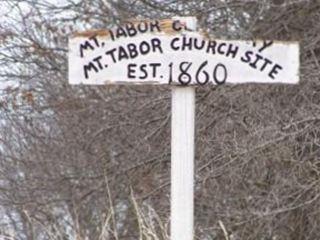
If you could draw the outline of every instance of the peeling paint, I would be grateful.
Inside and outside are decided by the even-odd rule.
[[[96,29],[94,30],[90,30],[82,32],[77,32],[73,33],[72,38],[82,37],[86,37],[89,38],[95,36],[99,36],[104,37],[109,36],[109,34],[108,30]]]
[[[108,37],[111,35],[110,34],[109,29],[95,29],[93,30],[89,30],[81,32],[76,32],[72,34],[71,38],[83,37],[87,37],[88,38],[96,36],[101,37]],[[174,22],[177,22],[177,20],[167,19],[163,19],[165,20],[159,20],[159,23],[161,31],[162,32],[169,35],[178,34],[185,31],[189,31],[191,30],[185,29],[179,32],[173,29],[172,26]],[[141,23],[150,23],[153,21],[149,20],[134,20],[132,21],[127,21],[123,24],[119,26],[120,27],[125,27],[125,24],[131,23],[132,24],[137,28],[137,26]],[[181,26],[182,28],[186,28],[186,24],[184,22],[180,21]],[[111,29],[110,30],[115,31],[118,27],[115,27]],[[143,34],[138,32],[137,36],[138,35]],[[153,33],[149,32],[147,32],[151,34]]]

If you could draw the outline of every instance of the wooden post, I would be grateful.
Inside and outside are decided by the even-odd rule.
[[[172,104],[171,137],[171,240],[193,240],[194,207],[194,152],[195,112],[195,87],[172,87]],[[189,18],[187,21],[187,27],[193,30],[196,28],[196,18]]]
[[[195,107],[195,87],[174,87],[172,90],[172,105],[171,156],[171,240],[191,240],[193,239],[194,191],[193,192],[194,184],[194,131],[195,127],[194,123]]]

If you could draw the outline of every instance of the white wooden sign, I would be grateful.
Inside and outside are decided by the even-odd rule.
[[[194,142],[195,86],[208,84],[241,83],[273,83],[294,84],[299,82],[299,47],[298,42],[254,41],[237,41],[210,39],[200,32],[196,31],[196,17],[179,17],[171,20],[137,21],[129,22],[123,26],[109,30],[98,30],[75,34],[69,41],[69,83],[74,84],[93,84],[97,85],[112,84],[171,84],[176,86],[172,88],[171,167],[171,240],[193,240],[193,230]],[[191,85],[188,87],[179,87],[179,85]]]
[[[75,34],[69,41],[69,83],[74,84],[93,84],[97,85],[108,84],[171,84],[194,85],[236,83],[278,83],[293,84],[298,82],[299,60],[299,48],[297,42],[257,41],[245,41],[209,39],[203,34],[187,28],[183,20],[155,20],[151,21],[130,22],[123,26],[114,29],[93,31]]]

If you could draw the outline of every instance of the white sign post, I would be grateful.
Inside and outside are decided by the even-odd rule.
[[[171,140],[171,239],[176,240],[182,239],[191,240],[193,239],[194,193],[193,195],[194,181],[194,133],[195,127],[194,123],[195,113],[195,87],[189,87],[181,88],[175,86],[172,90],[172,99]]]
[[[176,240],[180,239],[191,240],[193,239],[194,209],[194,154],[195,112],[195,87],[191,86],[186,87],[172,87],[172,94],[171,131],[171,239]],[[185,20],[187,28],[194,31],[196,30],[196,18],[187,18]]]
[[[195,86],[211,84],[219,85],[227,83],[233,84],[244,83],[271,83],[294,84],[299,82],[299,46],[297,42],[252,41],[244,41],[209,39],[200,32],[196,31],[196,18],[190,17],[183,17],[170,20],[158,20],[129,22],[123,26],[114,29],[89,31],[75,34],[69,40],[69,84],[92,84],[96,85],[113,84],[168,84],[173,86],[172,91],[171,180],[171,240],[193,240],[194,158],[194,148]]]

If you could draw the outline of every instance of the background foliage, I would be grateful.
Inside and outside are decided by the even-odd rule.
[[[129,18],[167,18],[173,16],[197,16],[200,26],[213,37],[233,39],[262,39],[299,40],[301,52],[300,84],[292,86],[280,85],[243,85],[197,88],[196,145],[196,226],[195,239],[210,240],[216,239],[307,240],[320,239],[320,81],[319,77],[320,45],[320,1],[316,0],[258,0],[237,1],[233,0],[161,0],[66,0],[62,1],[30,0],[0,0],[0,80],[4,88],[0,95],[0,239],[78,239],[167,239],[170,203],[169,181],[170,163],[170,89],[165,87],[85,86],[69,86],[67,80],[67,38],[73,32],[87,29],[114,27]]]

